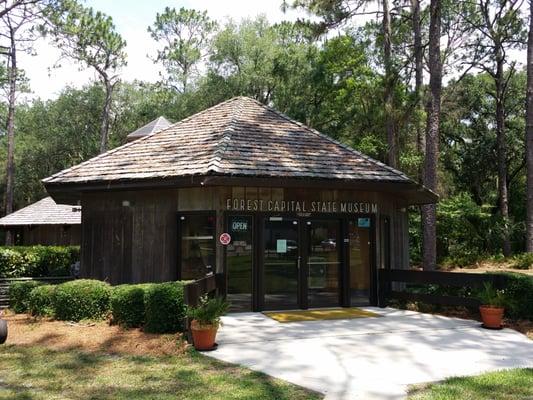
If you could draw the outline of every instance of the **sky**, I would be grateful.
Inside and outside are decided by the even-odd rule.
[[[304,11],[288,10],[285,14],[281,9],[282,0],[86,0],[85,4],[112,16],[117,30],[127,42],[127,66],[122,69],[121,78],[126,81],[139,80],[154,82],[159,79],[160,68],[147,55],[155,56],[156,50],[155,43],[147,31],[147,27],[153,24],[157,13],[163,11],[165,7],[182,7],[206,10],[211,18],[223,22],[229,18],[239,21],[244,18],[252,18],[264,14],[271,23],[287,20],[293,21],[299,18],[310,18]],[[65,86],[80,87],[96,77],[92,70],[81,70],[79,65],[62,59],[60,68],[53,68],[59,59],[59,51],[44,40],[37,41],[35,48],[36,55],[22,54],[19,58],[19,64],[25,71],[30,81],[31,95],[23,97],[50,99],[56,98]],[[523,65],[526,58],[526,51],[512,52],[511,57]]]
[[[85,4],[112,16],[117,30],[127,42],[128,65],[122,70],[121,78],[128,81],[136,79],[154,82],[159,78],[159,69],[147,55],[155,55],[155,43],[147,31],[147,27],[155,21],[156,14],[168,6],[178,9],[182,7],[208,11],[209,16],[222,22],[229,17],[237,21],[248,17],[252,18],[261,14],[265,15],[271,23],[283,20],[294,20],[299,16],[303,17],[307,15],[291,10],[284,14],[281,10],[281,0],[123,0],[86,0]],[[79,65],[63,60],[60,68],[53,68],[59,59],[59,52],[44,40],[40,40],[36,45],[36,55],[23,55],[19,57],[21,66],[26,72],[33,93],[30,97],[39,97],[43,99],[55,98],[66,85],[81,87],[91,79],[96,78],[94,72],[90,70],[81,70]]]

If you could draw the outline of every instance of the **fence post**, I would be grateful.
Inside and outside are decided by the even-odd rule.
[[[378,269],[378,307],[384,308],[387,306],[388,290],[390,282],[388,278],[389,278],[384,269]]]

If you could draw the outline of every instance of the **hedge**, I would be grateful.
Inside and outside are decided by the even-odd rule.
[[[533,320],[533,276],[529,276],[524,274],[514,273],[507,273],[507,283],[503,293],[508,304],[506,308],[506,316],[513,319],[524,319]]]
[[[171,333],[183,330],[183,320],[185,316],[185,310],[183,286],[184,282],[167,282],[159,284],[153,284],[148,287],[145,292],[145,324],[144,329],[147,332],[160,333]]]
[[[71,265],[80,260],[80,251],[79,246],[15,246],[13,247],[0,247],[0,278],[33,277],[58,276],[69,276]]]
[[[110,300],[110,304],[113,322],[127,328],[138,327],[142,326],[145,321],[145,291],[153,284],[139,284],[135,285],[121,285],[113,288]]]
[[[54,297],[55,293],[56,285],[41,285],[32,289],[29,295],[29,299],[28,303],[29,307],[29,311],[32,315],[37,316],[54,316]]]
[[[42,283],[35,281],[21,281],[12,283],[9,288],[9,300],[10,308],[17,313],[23,313],[29,311],[29,299],[31,291]]]
[[[62,283],[56,287],[53,303],[54,311],[56,318],[60,320],[79,321],[85,319],[102,319],[106,317],[109,311],[111,288],[107,283],[96,280],[81,279]]]
[[[160,333],[171,333],[183,330],[183,320],[185,316],[184,294],[183,287],[188,282],[174,282],[111,286],[102,281],[81,279],[67,282],[57,285],[43,285],[36,281],[14,282],[10,288],[10,298],[12,309],[16,312],[30,312],[34,315],[43,316],[53,316],[59,320],[79,321],[85,319],[102,319],[111,313],[113,322],[125,327],[144,327],[145,332]]]

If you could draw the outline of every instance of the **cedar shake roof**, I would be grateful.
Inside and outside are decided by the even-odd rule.
[[[81,224],[81,207],[57,204],[51,197],[47,197],[39,201],[16,211],[0,219],[0,226],[43,225],[70,225]]]
[[[106,184],[129,181],[136,181],[204,175],[214,175],[250,177],[332,179],[415,184],[405,174],[348,147],[250,98],[238,97],[221,103],[189,117],[162,130],[114,149],[43,180],[47,187],[62,184],[80,184],[91,183]]]
[[[135,140],[148,135],[154,133],[158,132],[169,127],[172,123],[162,116],[139,128],[132,133],[128,134],[126,138],[128,142]]]

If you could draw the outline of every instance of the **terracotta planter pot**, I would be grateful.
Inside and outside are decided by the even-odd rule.
[[[501,328],[502,324],[502,320],[504,312],[504,307],[498,307],[487,305],[483,305],[479,307],[484,327],[497,329]]]
[[[195,320],[191,321],[191,329],[193,340],[194,347],[198,350],[211,350],[215,345],[215,341],[218,328],[218,324],[214,325],[202,325]]]
[[[0,344],[4,344],[7,339],[8,333],[8,328],[7,321],[0,319]]]

